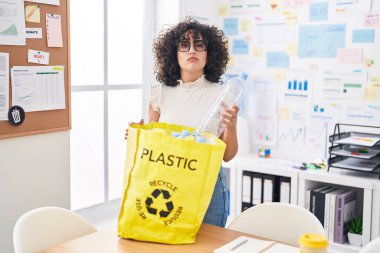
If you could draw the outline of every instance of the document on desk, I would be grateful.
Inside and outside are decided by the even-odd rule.
[[[276,242],[272,241],[271,241],[256,239],[244,236],[241,236],[236,239],[226,244],[219,248],[214,250],[214,253],[255,253],[266,252],[264,251]]]
[[[11,68],[12,92],[12,105],[17,105],[22,107],[27,112],[48,110],[65,109],[65,99],[64,76],[64,66],[15,66]]]

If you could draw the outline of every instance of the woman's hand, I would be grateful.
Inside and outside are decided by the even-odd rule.
[[[232,131],[230,130],[236,131],[237,121],[237,116],[239,111],[239,107],[236,105],[232,106],[234,107],[229,108],[225,106],[224,110],[225,109],[224,113],[221,114],[221,122],[223,125],[225,129],[225,131]]]
[[[130,122],[129,121],[128,126],[132,125],[133,124],[144,124],[144,120],[142,119],[138,122]],[[128,135],[128,131],[129,127],[126,129],[124,140],[125,138],[127,141]]]

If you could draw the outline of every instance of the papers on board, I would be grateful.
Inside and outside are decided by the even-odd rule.
[[[22,0],[16,0],[10,1],[0,0],[0,45],[26,45],[25,30],[24,4]]]
[[[64,71],[64,66],[15,66],[11,68],[12,90],[12,104],[21,106],[26,112],[48,110],[65,109]]]
[[[7,120],[7,114],[9,106],[9,58],[9,54],[7,53],[0,53],[0,120]]]

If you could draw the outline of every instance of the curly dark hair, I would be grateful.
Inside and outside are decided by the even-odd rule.
[[[225,71],[229,59],[228,46],[227,47],[228,41],[223,32],[216,27],[202,24],[196,20],[189,18],[166,30],[160,34],[154,43],[153,51],[155,55],[155,66],[156,80],[168,86],[176,86],[180,77],[180,68],[177,57],[177,50],[178,44],[184,37],[186,32],[191,31],[195,39],[199,39],[199,34],[201,34],[207,46],[207,61],[204,70],[205,77],[208,81],[216,83],[219,82],[221,76]]]

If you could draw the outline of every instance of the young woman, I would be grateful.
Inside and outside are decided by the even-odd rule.
[[[224,72],[229,58],[227,44],[227,39],[222,31],[213,26],[209,26],[192,19],[187,19],[159,35],[154,44],[155,64],[156,79],[160,84],[152,86],[149,110],[149,122],[155,122],[159,121],[197,128],[220,94],[223,87],[219,82],[221,76]],[[228,199],[226,181],[223,170],[221,168],[210,205],[207,211],[203,222],[223,227],[225,226],[229,203]],[[216,134],[220,123],[224,126],[224,131],[219,138],[226,143],[226,148],[223,161],[229,161],[236,155],[238,147],[236,130],[238,106],[234,104],[233,108],[226,108],[220,119],[212,128],[213,133]]]

